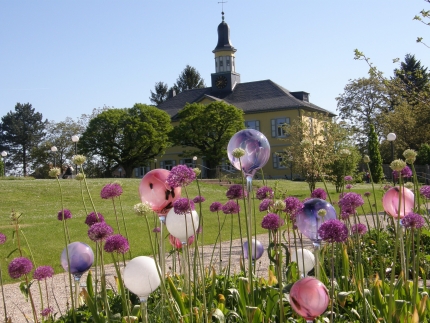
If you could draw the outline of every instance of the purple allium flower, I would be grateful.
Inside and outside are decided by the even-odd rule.
[[[273,199],[274,195],[272,188],[266,186],[262,186],[264,187],[259,188],[256,193],[256,198],[260,200],[269,199]]]
[[[364,204],[364,201],[360,194],[359,194],[352,192],[348,192],[341,197],[338,203],[339,207],[343,210],[343,209],[348,210],[354,209],[354,210],[358,207]]]
[[[222,211],[226,214],[235,214],[240,212],[240,206],[233,200],[228,200],[222,207]]]
[[[50,306],[42,310],[41,314],[43,317],[47,317],[48,316],[53,312],[53,308]]]
[[[182,214],[184,215],[188,213],[192,210],[195,210],[194,202],[193,201],[186,198],[178,198],[173,204],[174,212],[177,214]]]
[[[273,204],[273,200],[269,199],[265,199],[260,203],[259,208],[260,212],[267,211]]]
[[[103,215],[100,213],[99,213],[92,212],[88,214],[86,218],[85,223],[86,224],[90,227],[94,224],[100,222],[105,222]]]
[[[345,176],[344,179],[345,182],[352,182],[353,180],[352,176]]]
[[[106,199],[118,197],[123,193],[123,190],[120,184],[116,183],[108,183],[110,184],[106,184],[102,189],[100,195],[102,199]]]
[[[155,227],[152,231],[152,232],[157,233],[161,232],[161,228],[159,227]]]
[[[34,272],[33,277],[33,278],[39,281],[43,280],[47,278],[51,278],[53,276],[54,272],[53,268],[50,266],[39,266],[39,268],[38,266]]]
[[[274,213],[270,213],[263,217],[261,224],[262,228],[270,230],[276,230],[284,224],[283,218],[282,220],[279,216],[280,215],[278,215]]]
[[[407,166],[405,166],[400,172],[401,176],[404,178],[408,178],[412,177],[412,170]],[[397,171],[393,171],[392,174],[394,178],[394,179],[398,179],[399,176],[399,172]]]
[[[353,186],[350,184],[346,184],[345,187],[346,189],[350,190]]]
[[[217,212],[222,210],[222,205],[223,207],[222,203],[218,202],[213,202],[210,206],[210,211],[213,212]]]
[[[364,195],[366,197],[370,197],[371,193],[369,192],[365,192]]]
[[[121,235],[120,234],[116,234],[108,237],[105,242],[104,249],[105,251],[110,253],[115,252],[124,254],[128,251],[130,247],[127,239]]]
[[[311,194],[312,199],[313,198],[317,198],[325,200],[327,197],[327,193],[323,190],[325,189],[319,188],[315,189]]]
[[[351,227],[351,233],[353,234],[364,235],[367,231],[367,226],[363,224],[359,223],[354,225]]]
[[[387,191],[391,188],[393,187],[389,184],[386,184],[383,188],[384,191]]]
[[[303,208],[303,204],[298,198],[294,197],[287,197],[284,201],[286,205],[286,207],[283,211],[291,215],[294,215]]]
[[[348,230],[345,224],[340,221],[336,219],[330,219],[322,224],[318,230],[318,233],[322,240],[323,240],[330,243],[337,242],[344,242],[348,237]]]
[[[9,263],[8,270],[10,277],[14,279],[17,279],[24,275],[28,274],[33,269],[33,265],[31,261],[28,259],[24,257],[19,257],[14,259]]]
[[[113,228],[110,226],[105,222],[99,222],[94,224],[90,227],[88,231],[88,235],[91,240],[95,242],[104,240],[108,237],[113,234]]]
[[[0,245],[5,243],[7,239],[6,235],[4,235],[4,234],[0,232]]]
[[[353,215],[357,212],[356,211],[354,208],[346,207],[341,209],[340,217],[344,220],[345,220],[349,218],[349,216]]]
[[[429,185],[425,185],[420,188],[420,194],[426,198],[426,199],[430,199],[430,187]]]
[[[66,209],[59,211],[57,216],[58,220],[62,221],[63,219],[63,211],[64,213],[64,220],[66,220],[72,218],[72,215],[70,210]]]
[[[193,200],[194,203],[200,203],[205,202],[206,199],[202,196],[196,196]]]
[[[188,185],[195,180],[196,176],[196,175],[192,168],[189,167],[185,165],[177,165],[179,166],[174,166],[171,170],[166,180],[166,181],[170,187],[174,188],[182,186],[186,186]]]
[[[240,199],[244,197],[242,196],[247,196],[247,194],[242,185],[236,184],[234,184],[229,187],[226,193],[226,197],[229,199]]]
[[[406,228],[414,228],[418,229],[424,226],[425,224],[425,222],[422,216],[416,213],[410,212],[401,220],[401,224]]]

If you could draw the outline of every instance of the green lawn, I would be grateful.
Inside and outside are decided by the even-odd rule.
[[[0,231],[7,236],[8,240],[5,244],[0,246],[0,259],[4,282],[12,282],[7,273],[7,263],[19,254],[15,252],[6,259],[10,252],[16,248],[16,242],[13,238],[10,216],[12,210],[22,213],[21,222],[21,228],[29,244],[37,266],[44,265],[50,265],[54,268],[56,273],[64,271],[60,265],[60,255],[65,246],[62,226],[62,222],[57,220],[57,213],[61,208],[61,197],[56,179],[52,180],[0,180]],[[146,225],[145,219],[134,214],[133,205],[140,202],[138,191],[140,179],[120,179],[124,192],[121,198],[121,202],[130,240],[132,257],[151,254],[148,236]],[[71,210],[73,218],[67,221],[70,234],[71,241],[81,241],[93,246],[87,235],[88,228],[84,222],[87,213],[82,200],[81,191],[81,182],[74,180],[60,180],[63,193],[64,207]],[[210,204],[215,201],[226,202],[226,187],[215,184],[200,183],[201,193],[207,200],[202,204],[204,220],[204,239],[206,244],[214,243],[218,232],[217,215],[209,211]],[[117,234],[117,228],[112,200],[104,200],[100,198],[100,191],[105,184],[110,183],[113,179],[88,179],[88,186],[97,211],[103,214],[107,223],[111,225]],[[303,199],[310,196],[308,186],[305,182],[280,181],[268,180],[268,185],[274,187],[276,182],[280,196],[293,196]],[[197,184],[193,183],[182,191],[182,196],[186,196],[186,191],[191,199],[198,195]],[[352,191],[362,194],[367,191],[371,191],[371,184],[357,184]],[[121,232],[124,236],[124,228],[122,224],[121,210],[118,199],[115,199],[116,206],[121,225]],[[256,201],[257,213],[257,224],[258,232],[265,232],[259,226],[263,213],[258,212],[258,201]],[[88,195],[84,189],[85,204],[89,213],[93,210]],[[376,185],[378,206],[381,211],[380,203],[382,195],[381,185]],[[329,192],[335,202],[339,199],[333,186],[329,186]],[[158,226],[158,220],[151,216],[150,221],[152,227]],[[225,232],[230,232],[230,221],[226,221]],[[254,189],[262,185],[262,181],[256,180],[254,184]],[[235,238],[239,237],[239,229],[235,227]],[[323,187],[322,183],[318,183],[317,187]],[[235,226],[237,226],[237,216],[235,216]],[[241,221],[245,231],[245,221]],[[25,244],[23,236],[20,243]],[[222,234],[224,239],[228,234]],[[220,219],[224,219],[223,213]]]

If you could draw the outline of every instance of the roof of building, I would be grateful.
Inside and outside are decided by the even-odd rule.
[[[262,80],[253,82],[241,83],[237,84],[232,92],[223,93],[214,91],[212,87],[189,90],[182,92],[160,104],[158,108],[165,111],[174,119],[178,112],[188,103],[200,102],[204,97],[214,100],[221,100],[243,110],[245,114],[296,109],[301,109],[313,112],[325,113],[331,116],[336,116],[333,113],[307,101],[300,100],[291,94],[297,92],[291,92],[281,86],[270,80]]]

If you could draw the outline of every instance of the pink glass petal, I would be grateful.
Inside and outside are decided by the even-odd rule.
[[[327,308],[329,301],[328,289],[320,281],[313,277],[308,276],[296,282],[292,287],[290,291],[290,303],[295,312],[307,320],[312,320],[321,315]]]
[[[259,131],[252,129],[246,129],[238,132],[230,139],[227,149],[228,158],[233,166],[237,169],[243,171],[246,176],[253,176],[257,170],[262,168],[267,162],[270,156],[270,145],[266,137]],[[239,159],[234,157],[232,154],[234,149],[241,148],[245,150],[245,155]]]
[[[400,188],[396,186],[389,189],[384,195],[382,201],[385,212],[391,216],[397,218],[399,214],[401,219],[408,213],[413,211],[414,205],[414,193],[407,188],[403,187],[402,189],[402,193],[400,192]],[[399,211],[399,201],[401,198],[400,209],[400,214]]]
[[[145,174],[140,183],[139,188],[139,192],[142,203],[149,203],[153,211],[157,213],[160,216],[165,216],[168,212],[173,206],[173,202],[180,198],[181,194],[181,188],[179,187],[173,189],[165,182],[170,172],[169,170],[163,169],[154,169]]]

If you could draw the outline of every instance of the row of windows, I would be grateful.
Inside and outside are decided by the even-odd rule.
[[[283,138],[287,136],[287,135],[283,126],[286,125],[290,124],[290,118],[286,117],[281,118],[271,119],[271,136],[274,138]],[[258,120],[248,120],[250,121],[245,121],[245,127],[249,129],[254,129],[260,131],[260,121]]]

